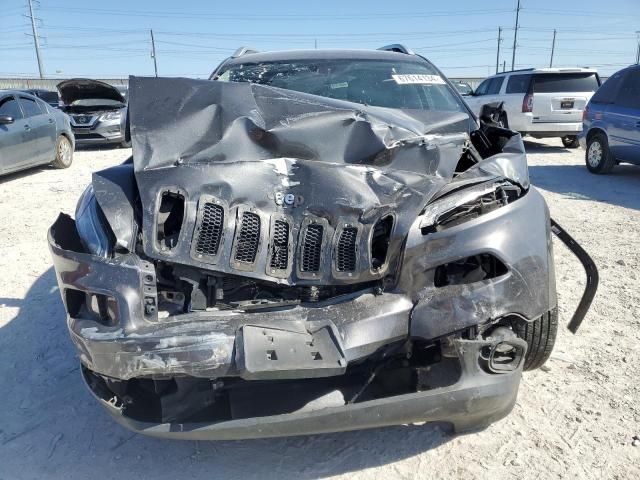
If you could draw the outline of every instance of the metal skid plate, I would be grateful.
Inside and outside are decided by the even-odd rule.
[[[265,379],[288,379],[325,377],[344,374],[348,363],[333,337],[330,330],[326,327],[312,334],[264,327],[245,325],[239,333],[236,343],[236,363],[240,369],[240,377],[250,380]]]

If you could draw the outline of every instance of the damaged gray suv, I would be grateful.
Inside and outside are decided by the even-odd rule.
[[[574,333],[588,309],[597,285],[597,269],[584,251],[551,219],[543,197],[530,184],[521,135],[498,126],[499,113],[487,107],[478,120],[449,81],[429,61],[397,45],[374,51],[302,51],[263,53],[242,49],[221,64],[208,80],[130,77],[129,119],[133,158],[123,164],[97,172],[78,203],[74,219],[62,213],[49,231],[49,242],[72,339],[80,358],[83,378],[94,396],[118,422],[135,431],[156,436],[189,439],[234,439],[319,433],[416,422],[444,422],[459,431],[481,428],[507,415],[515,403],[522,371],[540,367],[551,354],[558,324],[551,235],[556,234],[581,260],[587,272],[587,288],[569,327]]]

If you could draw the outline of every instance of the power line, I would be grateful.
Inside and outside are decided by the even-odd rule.
[[[611,11],[585,11],[581,9],[564,10],[541,8],[526,8],[527,13],[538,15],[566,15],[574,17],[578,16],[589,17],[605,17],[620,18],[620,14],[611,13]],[[630,14],[626,11],[623,17],[640,17],[640,14]]]
[[[121,10],[79,7],[75,7],[64,14],[95,14],[132,17],[198,19],[239,20],[243,21],[254,20],[260,21],[267,20],[281,20],[290,21],[311,20],[315,21],[322,20],[347,20],[351,21],[356,20],[386,19],[395,18],[420,18],[494,15],[513,12],[511,9],[468,9],[456,11],[441,11],[398,13],[399,12],[387,13],[320,14],[258,14],[244,13],[235,15],[204,12],[191,12],[159,11]],[[42,7],[42,10],[59,11],[59,7]]]

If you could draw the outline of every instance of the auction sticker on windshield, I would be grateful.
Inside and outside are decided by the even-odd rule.
[[[445,81],[439,75],[421,74],[393,74],[392,77],[397,84],[445,84]]]

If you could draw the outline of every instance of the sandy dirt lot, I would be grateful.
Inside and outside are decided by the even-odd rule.
[[[632,446],[634,436],[640,436],[640,168],[620,166],[610,176],[591,176],[584,167],[582,150],[566,150],[558,140],[527,142],[533,183],[543,192],[554,218],[570,232],[594,258],[600,270],[601,284],[595,303],[576,337],[563,328],[547,367],[524,375],[517,404],[511,415],[482,432],[452,437],[437,427],[412,425],[347,433],[281,439],[223,442],[185,442],[158,440],[130,433],[112,422],[81,384],[76,355],[67,334],[64,315],[46,243],[46,230],[60,211],[73,213],[78,196],[89,181],[91,172],[123,161],[131,152],[125,149],[79,151],[70,170],[35,169],[0,179],[0,422],[0,479],[85,478],[144,479],[203,478],[346,478],[359,479],[382,478],[608,478],[623,479],[640,478],[640,446]],[[585,280],[580,265],[563,246],[555,241],[560,313],[563,326],[570,319]]]

